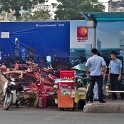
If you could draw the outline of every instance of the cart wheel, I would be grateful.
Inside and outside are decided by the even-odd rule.
[[[64,108],[60,108],[61,111],[64,111]]]
[[[72,108],[72,111],[75,111],[75,108]]]

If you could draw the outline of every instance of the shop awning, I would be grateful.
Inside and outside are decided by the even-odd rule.
[[[80,14],[84,17],[86,21],[90,20],[90,17],[97,21],[98,22],[109,22],[120,21],[124,21],[124,12],[80,12]]]

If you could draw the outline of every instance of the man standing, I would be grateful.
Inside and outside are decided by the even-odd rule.
[[[93,100],[93,91],[95,83],[96,81],[98,85],[98,97],[99,97],[98,99],[100,103],[105,103],[105,101],[103,99],[103,77],[105,77],[106,73],[106,64],[103,58],[97,55],[98,51],[97,53],[97,49],[93,48],[91,52],[92,52],[93,56],[88,59],[86,65],[85,64],[86,68],[86,74],[88,78],[89,76],[90,80],[90,84],[89,95],[89,99],[92,104]],[[88,70],[90,67],[90,73],[89,75]],[[101,68],[102,66],[102,70]]]
[[[115,51],[111,52],[110,56],[111,54],[111,59],[113,60],[110,61],[109,68],[108,80],[110,80],[111,88],[112,91],[116,91],[119,90],[120,86],[121,75],[122,71],[122,61],[116,58],[116,52]],[[112,93],[112,100],[117,99],[117,97],[116,93]],[[121,96],[122,98],[122,94],[120,94]]]

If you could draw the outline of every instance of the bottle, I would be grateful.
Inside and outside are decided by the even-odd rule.
[[[72,76],[71,80],[73,81],[74,80]]]
[[[69,80],[69,77],[67,77],[67,80]]]
[[[66,77],[66,80],[68,80],[68,77]]]
[[[64,80],[66,80],[66,77],[64,77]]]
[[[72,81],[72,78],[70,76],[70,81]]]

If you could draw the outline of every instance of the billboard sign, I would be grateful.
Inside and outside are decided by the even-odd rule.
[[[80,41],[84,41],[88,40],[88,28],[84,26],[78,26],[77,29],[77,39],[80,43]]]

